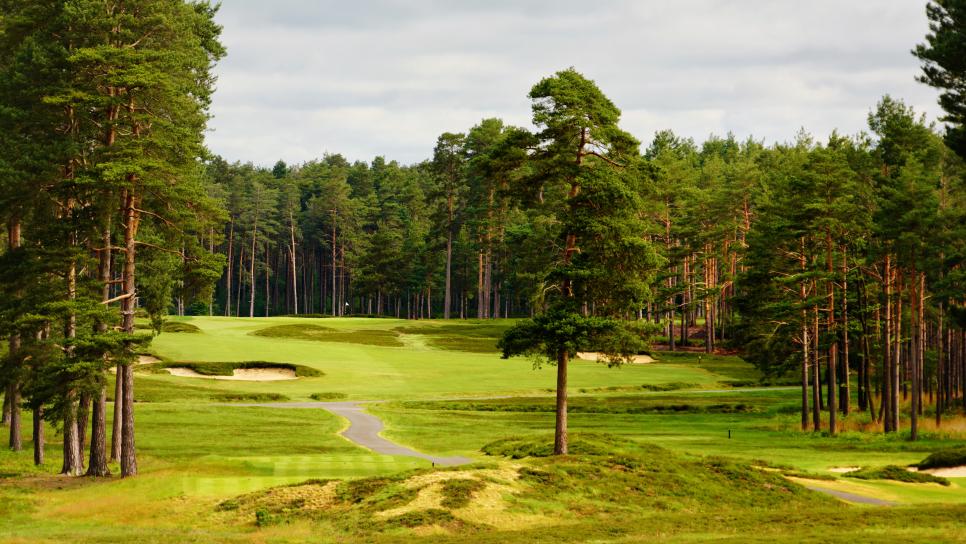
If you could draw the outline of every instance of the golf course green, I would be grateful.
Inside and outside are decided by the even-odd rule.
[[[966,475],[949,476],[942,484],[848,477],[845,468],[916,464],[935,451],[966,447],[962,421],[953,419],[912,443],[903,435],[845,431],[835,437],[798,431],[797,389],[780,380],[762,383],[754,368],[737,357],[653,352],[654,362],[613,367],[587,360],[574,360],[570,369],[572,452],[562,459],[545,456],[552,439],[554,369],[525,359],[502,360],[494,344],[511,320],[449,322],[351,318],[316,319],[300,318],[247,319],[196,317],[169,320],[183,325],[158,335],[136,368],[135,411],[141,474],[137,479],[59,477],[60,435],[48,427],[47,464],[34,468],[30,452],[0,452],[0,542],[316,542],[473,541],[489,542],[699,540],[746,542],[773,540],[861,541],[888,534],[888,541],[956,542],[966,530]],[[442,468],[415,456],[378,454],[339,435],[350,423],[316,402],[356,402],[385,425],[380,437],[430,456],[466,457],[471,464]],[[854,413],[845,428],[859,429],[868,416]],[[814,489],[870,499],[848,502]]]

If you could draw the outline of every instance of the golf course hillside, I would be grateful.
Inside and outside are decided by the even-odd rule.
[[[450,322],[363,318],[252,318],[174,317],[134,368],[141,475],[136,479],[71,480],[51,473],[60,458],[59,430],[48,425],[47,465],[34,467],[24,455],[0,453],[0,533],[7,542],[99,542],[120,538],[159,542],[297,542],[323,535],[342,542],[479,541],[483,542],[618,541],[658,538],[768,540],[807,535],[829,541],[863,540],[886,531],[898,541],[919,539],[926,530],[936,542],[954,541],[966,527],[966,434],[956,422],[911,444],[904,436],[861,433],[867,417],[857,413],[837,437],[797,429],[797,389],[774,377],[764,380],[752,366],[735,356],[651,351],[649,363],[617,366],[578,358],[570,366],[570,454],[553,457],[554,367],[523,358],[502,359],[495,345],[512,320]],[[932,521],[912,534],[910,523],[925,516]]]

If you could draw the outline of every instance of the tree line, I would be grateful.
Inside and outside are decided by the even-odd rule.
[[[820,143],[804,132],[785,145],[715,136],[700,144],[662,130],[643,151],[622,151],[620,174],[641,204],[626,212],[637,217],[636,233],[660,262],[627,312],[661,328],[657,340],[667,349],[737,349],[769,375],[799,374],[802,380],[802,427],[835,429],[836,414],[865,410],[889,430],[897,430],[901,396],[921,405],[924,392],[935,406],[937,419],[963,392],[963,302],[964,210],[963,163],[933,127],[902,102],[886,96],[869,113],[869,132],[847,137],[836,133]],[[229,260],[212,299],[183,311],[238,316],[301,314],[482,318],[525,317],[547,311],[554,281],[550,274],[566,257],[554,250],[567,245],[558,208],[565,193],[550,194],[542,177],[561,172],[537,159],[544,145],[530,132],[489,118],[465,132],[440,135],[432,159],[408,167],[381,159],[351,164],[338,154],[290,168],[280,161],[272,170],[216,160],[209,164],[210,190],[230,212],[213,248]],[[601,314],[606,301],[601,292],[581,303],[584,315]],[[615,264],[623,253],[614,249],[608,254]]]
[[[3,362],[4,418],[9,425],[10,448],[22,449],[21,407],[32,410],[34,461],[44,463],[44,420],[54,423],[63,435],[63,474],[90,476],[106,476],[109,460],[118,460],[123,477],[136,474],[133,364],[138,350],[151,337],[136,333],[136,312],[145,311],[158,324],[176,290],[183,296],[208,298],[211,283],[220,275],[223,259],[201,244],[204,235],[221,223],[223,211],[206,192],[203,134],[213,85],[212,66],[224,53],[213,18],[216,8],[208,3],[165,0],[79,0],[64,2],[5,0],[0,3],[0,209],[8,242],[0,257],[0,334],[9,341]],[[116,374],[111,442],[107,443],[107,389],[111,373]]]
[[[81,474],[88,446],[87,474],[106,475],[109,458],[120,460],[122,475],[135,475],[133,364],[151,335],[136,332],[139,311],[157,333],[167,313],[228,316],[367,315],[406,318],[524,318],[500,341],[504,356],[530,355],[558,366],[557,452],[566,453],[567,365],[578,350],[600,350],[613,365],[656,342],[662,349],[737,350],[769,376],[795,376],[800,381],[802,429],[838,431],[840,416],[863,410],[887,432],[899,431],[905,413],[913,439],[927,411],[940,423],[943,414],[966,406],[966,285],[966,193],[962,145],[954,129],[943,136],[902,101],[886,96],[869,111],[869,132],[817,141],[803,131],[787,144],[713,136],[701,144],[663,130],[645,147],[619,127],[620,110],[590,81],[571,68],[545,78],[531,89],[534,131],[486,118],[466,131],[441,134],[429,160],[408,166],[392,161],[350,162],[340,155],[270,169],[209,156],[202,141],[213,84],[211,67],[224,53],[209,3],[172,1],[91,2],[4,2],[2,16],[0,202],[8,242],[0,255],[0,334],[9,340],[3,368],[5,422],[9,420],[11,449],[22,449],[20,406],[33,410],[35,462],[43,463],[43,420],[54,422],[64,435],[64,474]],[[952,15],[932,4],[933,32],[917,50],[931,85],[948,84],[949,45],[939,37]],[[107,383],[116,372],[111,445],[106,440]]]

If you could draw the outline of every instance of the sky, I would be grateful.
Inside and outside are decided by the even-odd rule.
[[[293,165],[338,152],[351,160],[369,160],[379,155],[408,165],[431,157],[436,138],[443,132],[463,132],[486,117],[500,117],[513,126],[531,127],[528,90],[542,78],[572,66],[591,80],[623,111],[620,125],[647,145],[656,131],[667,129],[700,142],[712,134],[761,139],[768,144],[792,140],[802,127],[820,139],[835,129],[850,135],[866,129],[867,113],[885,93],[900,98],[933,121],[941,114],[934,90],[916,81],[920,64],[909,52],[926,34],[925,0],[625,0],[480,0],[476,1],[440,0],[223,0],[218,17],[228,54],[216,67],[218,78],[207,142],[211,150],[227,159],[269,166],[281,159]]]

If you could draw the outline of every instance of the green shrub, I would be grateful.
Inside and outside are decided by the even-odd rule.
[[[528,457],[549,457],[553,455],[553,435],[545,435],[540,437],[511,437],[495,441],[485,445],[481,450],[484,454],[492,456],[502,456],[517,459]],[[569,438],[568,451],[571,455],[606,455],[618,452],[629,443],[609,435],[585,434],[571,434]]]
[[[938,483],[945,486],[951,485],[946,478],[937,477],[927,473],[910,471],[903,467],[895,465],[889,465],[882,467],[865,467],[857,471],[850,472],[845,474],[846,477],[867,480],[891,480],[912,483]]]
[[[959,447],[941,450],[933,453],[917,465],[920,470],[928,469],[957,467],[966,465],[966,447]]]
[[[404,345],[399,339],[396,332],[388,330],[342,330],[310,324],[289,324],[287,325],[279,325],[257,330],[249,334],[263,337],[276,338],[287,338],[301,340],[348,343],[392,347],[400,347]]]
[[[393,518],[387,519],[386,524],[390,527],[401,527],[412,528],[430,525],[438,525],[449,524],[457,521],[455,517],[447,510],[432,508],[425,510],[420,510],[409,512]]]
[[[218,402],[281,402],[291,400],[287,396],[276,393],[242,393],[227,393],[214,395],[210,396],[212,400]]]
[[[444,497],[440,504],[447,509],[457,509],[469,505],[474,493],[480,491],[485,487],[485,483],[479,480],[474,479],[458,478],[443,481],[442,494]]]
[[[171,321],[166,321],[161,328],[162,332],[175,333],[200,333],[202,332],[200,328],[190,323]]]
[[[310,398],[317,401],[326,401],[341,400],[347,398],[347,394],[336,392],[324,392],[320,393],[314,393],[310,395]]]

